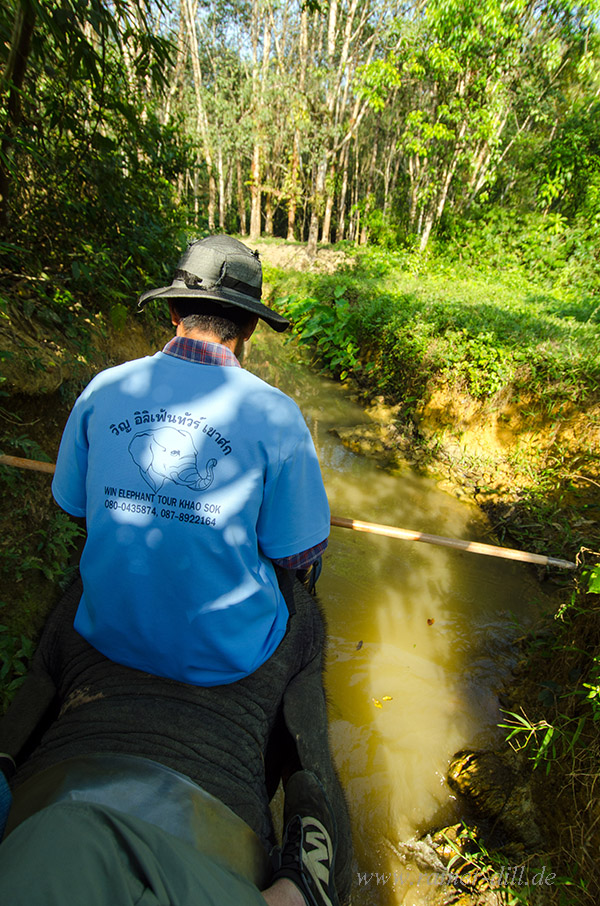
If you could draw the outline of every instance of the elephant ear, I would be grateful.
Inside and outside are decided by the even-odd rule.
[[[130,442],[128,448],[133,460],[144,473],[151,465],[153,458],[151,445],[153,439],[149,432],[135,434]]]
[[[157,441],[156,432],[149,431],[136,434],[132,439],[128,447],[130,454],[142,473],[146,473],[152,465],[154,458],[154,450],[159,447],[163,452],[167,449]]]
[[[156,440],[156,432],[149,431],[137,434],[133,437],[128,447],[131,457],[139,468],[142,477],[150,487],[155,494],[158,491],[164,482],[164,477],[161,477],[158,484],[151,472],[154,455],[154,450],[158,447],[164,452],[165,448]]]

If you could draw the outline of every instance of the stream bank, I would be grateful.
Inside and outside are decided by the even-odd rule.
[[[394,847],[399,865],[416,865],[440,880],[435,894],[410,891],[401,901],[404,906],[499,906],[513,901],[537,906],[596,903],[600,880],[595,854],[600,846],[600,809],[595,792],[600,762],[600,738],[598,717],[600,630],[600,596],[587,591],[587,577],[581,567],[576,574],[538,568],[535,572],[549,594],[543,615],[519,642],[520,658],[499,696],[508,732],[518,729],[511,743],[457,752],[450,763],[446,779],[457,798],[462,821],[450,825],[426,827],[418,840]],[[456,498],[475,502],[489,517],[498,542],[553,555],[566,548],[555,543],[565,518],[572,520],[573,531],[590,531],[589,510],[597,506],[595,495],[584,495],[581,488],[557,499],[562,519],[548,530],[531,519],[531,508],[522,493],[508,493],[502,479],[510,474],[508,469],[482,492],[483,473],[465,458],[463,446],[455,453],[420,426],[401,424],[393,407],[380,398],[367,404],[368,424],[336,428],[335,433],[349,450],[377,461],[384,469],[393,470],[408,462]],[[591,550],[567,547],[566,557],[577,557],[580,566],[590,568],[599,542],[592,532]],[[364,401],[364,392],[348,387],[348,396]],[[393,884],[393,872],[386,883]]]
[[[357,382],[347,378],[347,393],[366,408],[370,423],[336,428],[336,433],[348,449],[376,460],[389,470],[408,462],[458,498],[473,501],[488,516],[498,543],[577,561],[579,571],[536,570],[552,598],[537,626],[522,637],[520,661],[500,696],[513,745],[458,753],[450,766],[447,779],[464,811],[460,825],[427,828],[415,849],[395,853],[403,865],[423,859],[441,880],[458,871],[462,878],[440,885],[433,901],[436,906],[513,903],[550,904],[592,904],[600,894],[600,875],[594,853],[598,852],[600,816],[595,789],[600,763],[600,606],[600,583],[592,581],[600,549],[600,399],[597,388],[578,396],[562,385],[560,373],[542,387],[521,373],[518,390],[509,385],[483,401],[470,395],[462,384],[432,380],[408,417],[404,402],[382,396],[363,371]],[[265,243],[260,252],[275,268],[285,264],[291,250]],[[302,267],[330,275],[335,266],[330,249],[321,260],[300,262]],[[421,904],[418,891],[402,903]],[[282,293],[275,274],[274,300]],[[318,368],[321,360],[315,351],[312,363]]]
[[[502,543],[573,560],[580,549],[600,551],[600,365],[595,320],[598,311],[577,313],[576,303],[524,282],[489,283],[474,273],[472,288],[460,274],[454,282],[443,272],[421,273],[415,260],[353,257],[346,251],[323,246],[312,261],[297,244],[271,240],[257,244],[267,268],[266,297],[293,318],[301,341],[305,330],[316,367],[342,377],[372,416],[372,427],[345,433],[344,442],[362,454],[383,457],[390,463],[408,458],[418,468],[435,476],[453,493],[471,498],[489,516]]]

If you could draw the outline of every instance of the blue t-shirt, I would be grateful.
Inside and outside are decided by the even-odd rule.
[[[160,352],[107,370],[96,376],[77,400],[63,433],[52,490],[57,503],[72,516],[86,516],[88,535],[80,566],[84,590],[74,624],[77,631],[106,656],[121,664],[188,683],[207,686],[231,683],[255,671],[275,651],[285,632],[288,614],[270,559],[290,556],[318,544],[329,535],[329,509],[314,445],[298,406],[290,398],[242,368],[200,364]]]

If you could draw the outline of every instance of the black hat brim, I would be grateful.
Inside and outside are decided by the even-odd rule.
[[[175,281],[181,285],[173,285],[147,291],[140,296],[138,302],[138,309],[142,311],[146,303],[154,299],[180,299],[188,301],[215,301],[246,310],[263,320],[276,331],[283,332],[290,326],[290,321],[262,303],[232,289],[215,287],[209,290],[204,290],[194,287],[188,287],[181,281]]]

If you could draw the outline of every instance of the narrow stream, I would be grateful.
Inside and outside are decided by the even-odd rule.
[[[544,594],[527,566],[495,558],[333,528],[317,592],[327,614],[329,633],[326,685],[330,704],[331,735],[336,763],[348,798],[354,833],[356,869],[353,903],[357,906],[425,906],[432,889],[432,876],[402,864],[389,845],[416,838],[427,829],[451,824],[460,818],[456,802],[445,781],[449,759],[462,748],[489,745],[498,733],[499,709],[497,691],[515,661],[511,643],[539,611]],[[253,342],[244,365],[297,400],[312,430],[333,514],[446,536],[493,543],[485,518],[474,505],[457,500],[407,466],[392,473],[378,467],[376,460],[352,454],[329,429],[367,423],[368,417],[341,386],[312,372],[294,345],[262,332]],[[377,883],[377,876],[392,875],[386,883]]]

